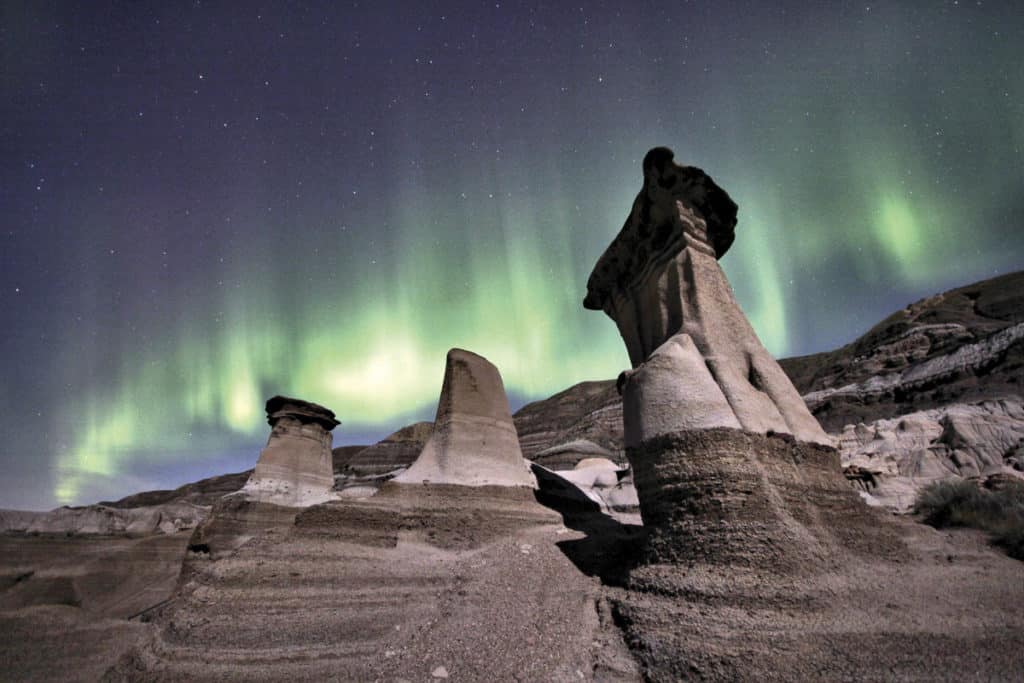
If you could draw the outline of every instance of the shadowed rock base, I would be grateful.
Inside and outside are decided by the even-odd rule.
[[[629,451],[649,542],[614,603],[614,615],[647,680],[1020,680],[1023,674],[1024,618],[1015,606],[1024,604],[1024,565],[988,550],[982,537],[943,533],[865,506],[841,478],[835,451],[829,448],[729,429],[714,429],[673,434],[650,440]]]

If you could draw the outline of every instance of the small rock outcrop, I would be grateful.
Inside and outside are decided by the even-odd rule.
[[[280,505],[301,507],[329,500],[334,486],[332,459],[332,429],[340,424],[331,410],[317,404],[294,398],[275,396],[266,402],[267,419],[272,429],[267,445],[260,454],[254,472],[242,491],[247,497]]]
[[[556,470],[566,470],[575,468],[580,462],[595,458],[611,460],[617,459],[619,454],[611,451],[585,439],[580,439],[564,443],[557,444],[536,453],[531,460],[549,469]]]
[[[432,434],[418,457],[408,470],[395,478],[395,482],[406,484],[450,484],[466,486],[487,486],[535,487],[536,483],[522,455],[501,376],[496,367],[480,355],[460,349],[452,349],[447,354],[445,374]]]
[[[758,433],[788,433],[805,442],[832,443],[808,410],[792,383],[761,343],[735,299],[727,279],[717,261],[733,242],[737,206],[701,169],[677,166],[668,148],[654,148],[643,159],[644,184],[620,233],[600,258],[588,281],[584,307],[603,311],[616,322],[634,368],[620,376],[619,387],[623,397],[625,447],[635,447],[648,439],[685,430],[726,427]]]
[[[958,404],[921,411],[894,418],[846,426],[839,437],[840,456],[847,478],[859,484],[862,494],[869,503],[885,506],[900,512],[910,512],[920,489],[931,483],[957,477],[984,479],[992,477],[1024,478],[1024,407],[1024,402],[1017,397],[984,401],[973,404]]]
[[[600,505],[601,509],[609,513],[635,513],[639,511],[639,503],[631,472],[628,468],[622,468],[612,461],[602,457],[591,457],[579,461],[572,469],[552,471],[551,475],[556,475],[576,486],[586,496]]]

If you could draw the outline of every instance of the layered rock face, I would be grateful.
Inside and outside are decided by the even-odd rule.
[[[614,453],[586,439],[582,439],[558,444],[538,452],[533,456],[532,461],[552,470],[572,470],[581,462],[594,459],[606,459],[610,461],[618,458],[618,453]]]
[[[272,430],[267,445],[261,453],[253,473],[243,490],[248,497],[281,505],[302,506],[318,503],[330,499],[334,483],[332,460],[332,439],[331,430],[339,424],[332,411],[317,404],[293,398],[275,396],[266,402],[266,411]]]
[[[559,525],[560,516],[536,503],[532,490],[523,487],[413,486],[389,483],[375,496],[359,500],[338,500],[295,511],[295,522],[262,530],[223,560],[191,552],[175,599],[153,616],[150,630],[103,680],[124,681],[430,681],[441,666],[454,681],[508,681],[640,680],[610,617],[602,617],[601,585],[578,570],[558,545],[583,536]]]
[[[541,451],[579,441],[587,441],[618,455],[622,450],[622,428],[621,401],[614,380],[580,382],[548,398],[525,405],[513,417],[523,455],[527,459],[534,460]]]
[[[941,406],[1021,395],[1024,390],[1024,272],[1016,272],[954,289],[914,303],[890,315],[852,343],[832,351],[779,361],[824,427],[831,432],[841,431],[845,425],[884,419]]]
[[[869,502],[903,512],[910,510],[919,489],[937,479],[1020,474],[1021,451],[1004,444],[1006,433],[1024,430],[1024,422],[1013,407],[1024,391],[1024,340],[1019,337],[1024,314],[1024,271],[963,286],[926,298],[893,313],[857,340],[837,350],[778,361],[813,413],[839,445],[842,468]],[[569,469],[585,455],[578,441],[588,441],[617,454],[623,449],[623,407],[612,380],[580,383],[551,397],[523,407],[514,417],[525,456],[551,469]],[[957,446],[949,446],[947,424],[964,425],[964,414],[983,424],[975,428],[955,428]]]
[[[418,422],[402,428],[388,436],[378,443],[360,450],[349,458],[342,468],[343,473],[364,476],[383,475],[401,468],[407,468],[416,460],[433,432],[433,424],[429,422]]]
[[[830,440],[807,409],[791,382],[761,343],[734,298],[733,291],[717,261],[733,241],[737,205],[701,169],[675,165],[671,150],[655,147],[643,159],[644,184],[621,231],[601,257],[588,281],[584,307],[603,311],[617,323],[634,368],[620,377],[619,384],[623,398],[625,446],[630,449],[655,436],[693,429],[727,427],[759,433],[788,433],[804,441],[830,444]]]
[[[831,433],[837,434],[843,469],[869,502],[903,512],[910,511],[921,488],[939,479],[1022,476],[1020,436],[1024,431],[1024,416],[1020,408],[1024,386],[1024,272],[1016,272],[971,284],[923,299],[893,313],[852,343],[832,351],[780,361],[816,417]]]
[[[395,482],[406,484],[450,484],[466,486],[483,486],[487,485],[532,487],[536,485],[522,456],[500,373],[494,365],[479,355],[460,349],[451,349],[447,355],[445,374],[432,434],[418,457],[408,470],[395,478]]]
[[[692,430],[655,438],[630,451],[641,511],[648,533],[647,562],[702,566],[741,567],[785,576],[816,571],[828,565],[837,543],[872,516],[839,474],[839,457],[832,447],[798,442],[788,437],[765,436],[728,428]]]
[[[210,508],[181,500],[143,507],[113,507],[101,504],[81,507],[63,507],[45,512],[33,512],[0,510],[0,531],[73,536],[146,536],[156,534],[174,534],[180,531],[193,529],[205,519]]]

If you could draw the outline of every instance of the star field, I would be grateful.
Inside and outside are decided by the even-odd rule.
[[[1,450],[0,507],[35,508],[108,499],[251,466],[267,433],[261,404],[279,392],[323,403],[339,413],[335,443],[367,443],[434,411],[447,349],[457,345],[487,356],[500,368],[514,404],[548,395],[581,380],[613,377],[629,363],[612,322],[580,306],[590,268],[621,225],[640,186],[640,158],[655,144],[673,147],[678,162],[703,167],[740,205],[736,244],[721,262],[766,347],[779,356],[821,351],[850,341],[888,313],[922,296],[1024,266],[1024,68],[1024,14],[1014,2],[804,3],[398,3],[218,4],[30,2],[0,8],[0,203],[0,291],[2,408],[9,428]]]

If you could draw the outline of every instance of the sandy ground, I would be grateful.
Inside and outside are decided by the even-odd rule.
[[[4,680],[100,680],[158,681],[220,680],[440,681],[546,681],[737,680],[1021,680],[1024,674],[1024,565],[988,547],[981,533],[938,532],[907,519],[878,518],[902,549],[880,548],[879,556],[841,552],[825,571],[807,573],[797,581],[751,569],[708,570],[650,565],[628,571],[639,552],[641,528],[589,511],[562,517],[523,499],[496,502],[483,495],[455,501],[441,491],[445,504],[417,495],[325,505],[300,514],[295,524],[262,530],[236,552],[216,561],[203,553],[189,553],[174,600],[134,620],[107,617],[83,605],[10,606],[0,611],[0,665]],[[42,564],[48,552],[72,563],[62,546],[82,552],[86,539],[3,538],[4,568],[12,556]],[[0,597],[19,589],[8,570]],[[124,551],[126,540],[92,541],[94,554],[107,542]]]
[[[147,610],[167,599],[174,592],[190,532],[144,538],[0,535],[0,681],[96,681],[124,653],[146,633],[149,627],[141,621]]]
[[[113,680],[346,680],[359,681],[436,680],[444,676],[461,681],[525,680],[530,681],[637,680],[637,670],[612,622],[599,580],[580,571],[558,544],[584,535],[562,525],[560,516],[536,503],[528,490],[506,499],[498,490],[415,487],[371,499],[327,504],[301,513],[293,526],[267,530],[228,557],[216,561],[192,553],[179,597],[154,619],[154,630],[111,674]]]

